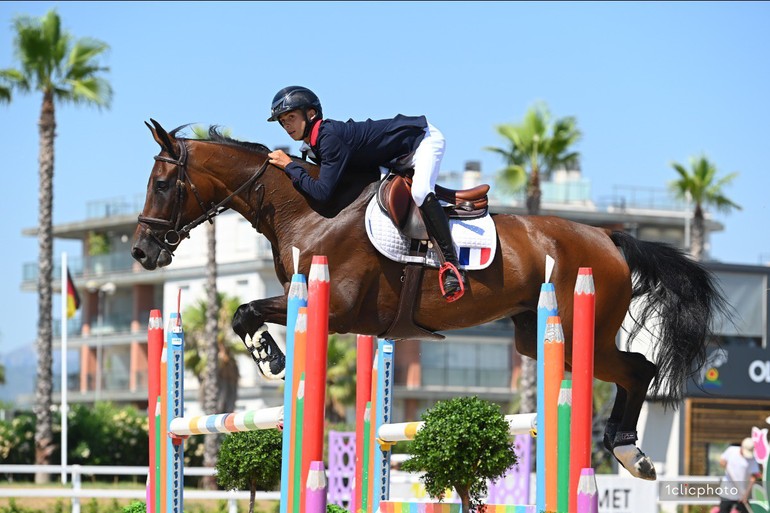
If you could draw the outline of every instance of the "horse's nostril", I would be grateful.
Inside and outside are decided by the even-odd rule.
[[[139,248],[138,247],[134,247],[131,252],[132,257],[137,260],[141,260],[142,259],[146,256],[144,252]]]

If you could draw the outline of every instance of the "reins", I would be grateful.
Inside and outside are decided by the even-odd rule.
[[[179,140],[180,154],[178,158],[161,155],[155,155],[154,160],[176,165],[179,169],[179,176],[176,183],[177,187],[177,197],[171,219],[162,219],[138,215],[138,222],[147,225],[146,233],[161,246],[173,255],[175,249],[185,238],[189,237],[190,231],[206,221],[213,223],[213,218],[227,210],[232,199],[253,184],[265,171],[269,163],[267,159],[250,178],[224,199],[207,209],[199,195],[196,187],[192,182],[187,171],[187,161],[188,153],[186,145],[183,140]],[[203,213],[192,221],[181,227],[182,211],[186,182],[189,182],[190,187]],[[166,226],[170,228],[164,235],[163,240],[152,230],[151,225]]]

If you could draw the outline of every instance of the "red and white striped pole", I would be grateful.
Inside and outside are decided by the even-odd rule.
[[[323,461],[323,446],[326,380],[327,372],[328,328],[330,289],[328,262],[327,256],[313,256],[308,279],[308,307],[306,368],[303,449],[301,483],[307,482],[311,461]],[[305,506],[305,496],[301,500],[301,504]],[[304,513],[304,507],[300,511]]]
[[[572,379],[573,383],[570,458],[569,512],[577,512],[577,491],[582,469],[591,467],[592,402],[594,361],[595,305],[595,288],[591,268],[581,267],[578,272],[574,293],[572,356]]]

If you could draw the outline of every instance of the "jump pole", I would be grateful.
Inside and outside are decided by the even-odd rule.
[[[564,377],[564,336],[560,316],[550,316],[547,321],[544,344],[545,383],[543,396],[545,421],[538,431],[538,444],[542,436],[545,446],[545,467],[537,469],[538,475],[544,474],[545,486],[545,511],[557,512],[558,476],[558,452],[563,449],[558,445],[559,416],[558,412],[561,383]]]
[[[330,282],[327,256],[315,255],[312,260],[308,281],[308,347],[306,365],[305,410],[301,482],[306,484],[312,461],[323,461],[323,452],[324,414],[327,369],[328,325],[330,290]],[[306,495],[303,488],[301,500],[304,506]],[[304,513],[303,506],[300,511]]]
[[[562,379],[557,408],[558,410],[558,432],[557,479],[558,483],[557,498],[557,505],[556,509],[557,513],[568,513],[569,501],[570,469],[570,436],[572,405],[572,380]]]
[[[536,438],[536,511],[544,511],[546,507],[545,501],[546,497],[546,478],[544,470],[546,466],[546,451],[544,429],[546,420],[545,415],[545,352],[544,343],[546,332],[547,319],[558,314],[558,310],[554,284],[550,282],[550,276],[554,261],[551,257],[546,256],[546,266],[545,281],[541,286],[541,290],[538,301],[537,314],[537,402],[536,402],[538,434]]]
[[[281,484],[280,513],[288,513],[290,492],[290,469],[289,461],[291,461],[293,425],[294,419],[293,407],[294,401],[294,365],[291,363],[295,361],[295,329],[299,308],[307,306],[308,294],[305,276],[298,273],[297,263],[295,260],[295,273],[292,278],[288,294],[286,331],[285,340],[285,363],[286,361],[284,380],[284,419],[282,437],[282,455]]]
[[[170,314],[167,332],[167,404],[167,419],[174,419],[183,416],[184,411],[183,402],[184,384],[183,380],[184,370],[184,333],[179,312]],[[167,463],[167,489],[166,510],[162,513],[183,513],[183,466],[184,462],[183,453],[183,439],[176,437],[168,436],[166,441]]]
[[[355,473],[353,485],[353,496],[351,501],[354,506],[353,512],[357,513],[362,507],[363,487],[364,452],[366,448],[364,437],[365,422],[364,418],[367,405],[371,400],[372,367],[374,348],[373,350],[374,337],[370,336],[358,335],[356,342],[357,351],[356,374],[356,440]]]
[[[288,513],[299,513],[301,504],[300,498],[302,489],[301,474],[303,448],[304,416],[305,374],[307,346],[307,306],[299,306],[294,331],[294,360],[291,364],[293,368],[292,375],[292,382],[284,385],[291,388],[292,398],[290,446],[290,452],[284,456],[288,458],[289,476],[288,482],[281,488],[288,487],[287,508]]]
[[[160,462],[157,448],[159,433],[157,433],[156,417],[159,413],[158,397],[160,392],[160,364],[164,334],[162,316],[160,310],[154,308],[150,313],[148,329],[148,411],[150,440],[149,445],[149,488],[148,513],[160,513],[159,500],[160,491],[157,486],[156,477],[160,470]]]
[[[573,404],[571,424],[569,510],[571,512],[577,512],[577,491],[582,469],[591,467],[592,396],[593,388],[595,309],[595,289],[591,267],[581,267],[578,272],[574,293],[573,334],[572,358]]]
[[[376,395],[377,406],[375,414],[375,434],[383,424],[390,424],[392,412],[392,400],[394,373],[394,355],[395,345],[391,340],[378,339],[378,345]],[[374,494],[370,503],[372,512],[376,512],[379,508],[380,501],[385,500],[389,497],[390,489],[390,446],[379,447],[375,446],[375,473],[368,478],[373,481],[374,489]],[[375,386],[374,376],[372,386]]]
[[[167,370],[168,366],[168,345],[164,336],[164,341],[161,355],[160,366],[160,391],[158,401],[160,405],[160,429],[158,445],[156,447],[160,461],[160,470],[156,476],[156,486],[160,491],[158,499],[159,503],[157,513],[162,513],[166,506],[168,494],[168,482],[166,478],[168,474],[168,456],[166,448],[168,437],[168,409],[167,405],[168,399],[168,374]]]

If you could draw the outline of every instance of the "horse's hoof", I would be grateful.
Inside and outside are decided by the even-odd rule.
[[[262,325],[256,332],[254,337],[248,337],[248,342],[244,341],[245,344],[256,364],[259,372],[266,380],[281,380],[285,378],[285,355],[268,332],[266,326]],[[253,342],[256,337],[256,343]]]
[[[656,472],[652,461],[640,450],[634,445],[620,445],[613,448],[613,454],[620,464],[634,476],[634,477],[647,480],[657,480]]]

